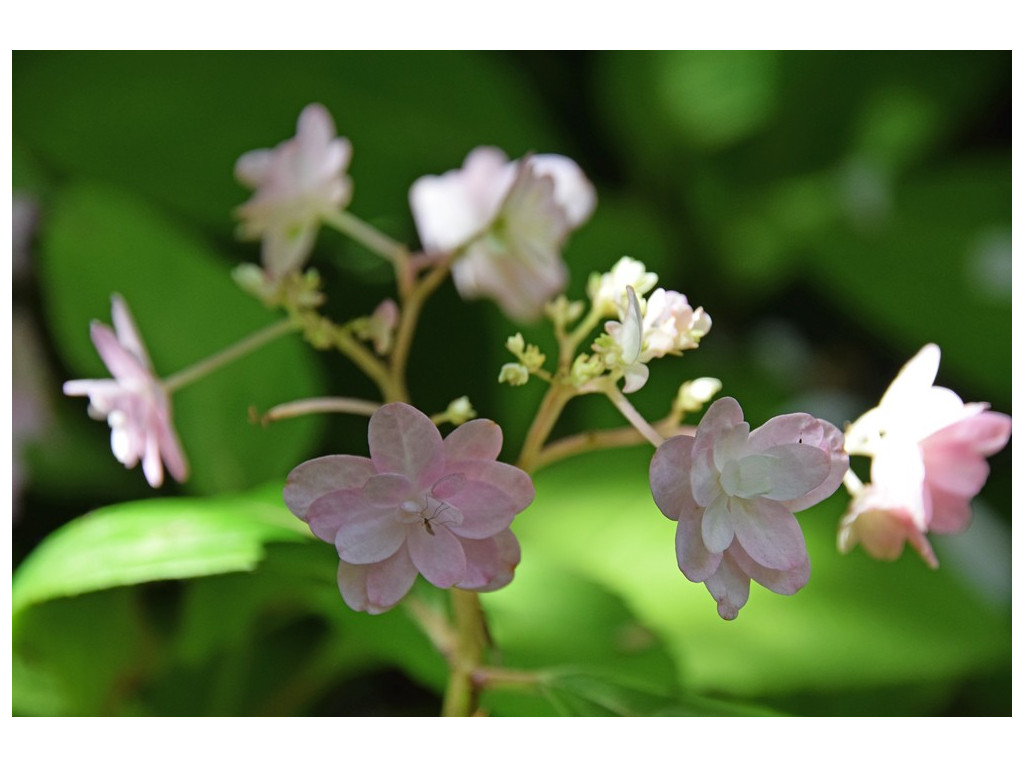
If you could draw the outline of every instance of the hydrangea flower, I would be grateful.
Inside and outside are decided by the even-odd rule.
[[[656,451],[650,466],[650,483],[655,502],[668,519],[677,520],[676,551],[679,568],[690,581],[703,582],[716,601],[721,618],[734,619],[748,598],[751,579],[780,594],[792,594],[802,588],[809,578],[810,564],[802,532],[793,514],[828,498],[838,487],[850,461],[843,449],[843,433],[827,422],[802,413],[779,415],[751,432],[737,401],[727,396],[712,403],[693,436],[679,436],[666,441]]]
[[[573,160],[557,155],[535,155],[513,163],[496,147],[479,147],[468,155],[462,167],[439,176],[426,176],[417,180],[410,189],[410,204],[421,243],[426,250],[448,252],[465,247],[465,252],[453,263],[452,272],[456,288],[464,298],[488,297],[494,299],[508,316],[518,320],[533,320],[541,314],[545,304],[564,289],[569,274],[560,254],[569,233],[588,219],[597,203],[594,188]]]
[[[509,528],[514,516],[530,504],[535,494],[530,476],[520,469],[496,460],[503,442],[500,427],[490,420],[476,419],[456,428],[444,440],[429,418],[408,404],[392,403],[379,408],[370,419],[368,431],[370,458],[338,454],[305,462],[291,471],[284,492],[285,503],[296,516],[308,523],[314,535],[335,545],[340,559],[338,581],[342,596],[351,609],[377,614],[390,609],[410,591],[418,572],[437,587],[490,592],[509,583],[520,557],[519,544]]]
[[[854,483],[854,498],[839,527],[838,546],[845,553],[860,542],[874,558],[895,560],[901,553],[908,540],[932,568],[939,564],[924,534],[929,531],[949,533],[965,531],[971,520],[970,500],[982,489],[989,471],[986,459],[1003,448],[1010,437],[1012,424],[1009,415],[991,412],[987,403],[964,403],[954,391],[933,385],[941,358],[938,345],[928,344],[903,367],[877,405],[850,425],[846,434],[846,449],[850,454],[872,456],[871,483],[859,489]]]
[[[188,476],[187,463],[172,422],[169,396],[153,372],[149,358],[127,304],[118,294],[112,297],[113,329],[97,321],[93,321],[90,328],[91,339],[114,379],[67,381],[62,388],[66,395],[90,397],[89,412],[94,419],[106,419],[111,429],[111,446],[114,456],[130,470],[141,460],[144,474],[151,487],[160,487],[164,479],[163,468],[164,464],[175,479],[182,483]]]
[[[312,250],[320,222],[326,216],[345,207],[352,197],[352,181],[346,174],[352,152],[349,139],[337,136],[333,119],[325,107],[319,104],[311,104],[304,108],[298,119],[296,136],[271,149],[253,150],[242,155],[235,164],[235,175],[239,181],[255,191],[252,197],[236,211],[241,220],[240,234],[245,239],[262,239],[262,261],[269,278],[273,280],[300,268]]]

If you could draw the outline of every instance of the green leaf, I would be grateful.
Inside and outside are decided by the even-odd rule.
[[[131,308],[158,374],[165,377],[213,354],[273,323],[276,318],[232,283],[229,265],[219,260],[203,240],[129,193],[105,185],[84,184],[67,186],[51,201],[41,247],[42,288],[47,316],[55,342],[75,378],[110,378],[89,338],[89,324],[94,318],[110,324],[110,294],[120,292]],[[283,475],[305,458],[320,423],[316,418],[296,419],[263,429],[248,423],[249,408],[265,410],[283,401],[318,395],[319,377],[312,351],[297,337],[280,338],[179,391],[173,396],[174,420],[191,466],[190,488],[200,492],[239,490]]]
[[[242,495],[207,498],[160,498],[120,504],[95,511],[74,520],[51,534],[24,560],[13,576],[12,609],[15,615],[32,604],[108,588],[165,579],[183,579],[225,572],[253,570],[263,557],[267,542],[301,541],[309,536],[305,526],[291,515],[280,500],[280,485]]]
[[[630,679],[621,675],[598,675],[571,669],[542,672],[542,690],[560,714],[567,716],[732,716],[775,715],[779,713],[764,708],[693,696],[670,696],[644,682]]]

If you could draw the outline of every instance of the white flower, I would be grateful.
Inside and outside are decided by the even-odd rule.
[[[351,199],[352,183],[346,172],[352,154],[351,143],[345,138],[337,137],[333,120],[326,108],[319,104],[310,104],[299,115],[296,135],[273,149],[252,150],[241,156],[235,165],[235,174],[240,182],[256,191],[250,200],[236,210],[242,221],[240,232],[243,239],[263,239],[262,262],[272,280],[300,268],[312,249],[320,222],[324,217],[345,207]]]
[[[616,316],[627,304],[626,287],[631,285],[639,297],[643,296],[656,285],[658,278],[657,273],[647,272],[644,263],[623,255],[608,273],[593,273],[588,282],[587,291],[592,303],[602,316]]]
[[[451,267],[456,288],[464,298],[489,297],[495,300],[506,314],[517,320],[533,320],[542,313],[545,304],[564,289],[568,274],[560,253],[570,231],[580,226],[590,215],[597,201],[593,187],[573,161],[557,155],[537,155],[511,163],[500,149],[480,146],[468,155],[462,167],[439,176],[426,176],[417,180],[410,189],[410,204],[420,239],[425,250],[447,252],[466,249]]]
[[[693,310],[687,300],[686,296],[675,291],[669,291],[659,288],[647,299],[643,325],[643,347],[641,358],[644,362],[670,354],[696,348],[701,338],[711,329],[711,318],[700,308]]]

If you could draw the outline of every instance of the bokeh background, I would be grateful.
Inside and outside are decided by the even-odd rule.
[[[276,319],[231,282],[230,269],[258,257],[258,245],[235,240],[232,209],[248,197],[231,173],[240,153],[287,139],[304,104],[323,102],[354,146],[352,211],[402,241],[416,244],[406,193],[415,178],[456,168],[473,147],[490,143],[517,157],[529,152],[562,153],[576,160],[598,187],[598,211],[569,243],[570,298],[582,297],[588,275],[629,254],[710,313],[715,326],[698,351],[652,364],[651,380],[634,401],[650,419],[664,415],[681,381],[718,376],[755,426],[778,413],[804,409],[841,426],[874,404],[900,366],[928,341],[943,349],[938,382],[1006,414],[1011,412],[1011,58],[1009,52],[761,52],[610,53],[13,53],[13,176],[16,220],[33,225],[13,256],[14,567],[13,712],[22,715],[435,714],[445,677],[444,662],[401,607],[377,618],[351,613],[337,595],[333,548],[304,536],[279,501],[284,475],[300,461],[327,453],[365,453],[365,419],[336,415],[255,427],[247,415],[291,399],[325,393],[374,398],[374,390],[347,361],[285,338],[175,396],[175,418],[194,472],[188,483],[154,491],[110,456],[107,425],[89,420],[84,401],[60,396],[62,380],[106,376],[87,334],[90,319],[109,321],[110,293],[121,292],[133,310],[158,371],[167,375]],[[1010,447],[996,457],[967,535],[933,538],[942,566],[933,573],[910,551],[893,564],[835,551],[846,492],[801,515],[814,569],[807,589],[784,599],[756,586],[736,622],[722,622],[703,586],[688,583],[674,566],[673,528],[651,502],[645,478],[651,449],[644,446],[578,457],[538,473],[536,503],[515,521],[525,555],[512,586],[485,598],[501,664],[552,671],[543,690],[488,695],[483,706],[491,714],[1010,714]],[[448,283],[427,306],[409,372],[415,405],[433,413],[461,394],[505,428],[505,459],[513,461],[543,387],[499,388],[504,339],[516,330],[549,351],[554,346],[543,324],[516,329],[488,302],[463,303]],[[314,252],[336,320],[366,314],[392,290],[386,265],[343,237],[324,231]],[[556,434],[622,423],[608,403],[586,397],[571,404]],[[444,598],[421,580],[414,593],[427,604]]]

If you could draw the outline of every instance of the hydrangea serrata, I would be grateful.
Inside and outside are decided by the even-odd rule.
[[[971,518],[970,501],[982,488],[990,471],[986,459],[1003,448],[1011,435],[1011,416],[990,411],[988,403],[966,403],[952,390],[934,385],[940,361],[940,348],[928,343],[901,370],[876,406],[859,418],[846,430],[846,449],[850,454],[872,456],[871,483],[855,491],[848,511],[840,523],[838,546],[845,553],[860,542],[872,557],[889,560],[898,558],[908,540],[933,569],[939,563],[924,533],[957,533],[967,529]]]
[[[353,152],[347,138],[337,136],[333,120],[327,109],[318,103],[304,108],[298,119],[296,135],[272,149],[251,150],[236,161],[235,174],[239,181],[254,190],[253,196],[236,211],[241,220],[240,234],[245,239],[262,239],[262,263],[272,281],[300,268],[312,250],[321,220],[326,216],[345,207],[352,197],[352,182],[346,173]]]
[[[679,568],[690,581],[703,582],[717,602],[720,616],[733,620],[747,600],[752,579],[778,594],[793,594],[808,582],[810,565],[803,535],[793,513],[804,510],[830,496],[837,489],[849,465],[841,431],[827,422],[802,413],[779,415],[752,432],[736,400],[727,396],[712,403],[693,436],[679,436],[666,441],[657,449],[650,465],[650,483],[655,502],[668,519],[677,520],[676,551]]]
[[[98,380],[75,380],[66,382],[63,387],[65,395],[90,397],[89,412],[94,419],[106,419],[111,429],[111,446],[114,456],[130,470],[141,460],[146,481],[154,488],[159,487],[164,480],[163,465],[179,483],[187,478],[188,469],[185,457],[173,426],[169,396],[154,373],[146,350],[126,302],[117,294],[112,299],[113,329],[97,321],[91,322],[90,333],[94,346],[114,378]]]
[[[511,163],[502,151],[493,147],[478,147],[468,155],[461,169],[418,179],[409,190],[410,205],[422,245],[428,251],[450,252],[464,247],[465,251],[451,266],[456,288],[464,298],[491,297],[510,318],[530,321],[540,315],[546,302],[564,290],[568,274],[560,253],[569,234],[588,219],[597,203],[594,188],[573,160],[557,155],[536,155]]]
[[[418,573],[435,586],[487,592],[509,584],[520,558],[519,544],[509,528],[513,518],[533,501],[534,489],[530,477],[520,469],[497,460],[503,439],[499,426],[490,420],[476,419],[459,426],[444,438],[430,419],[409,404],[393,403],[378,408],[368,424],[369,456],[333,455],[307,461],[291,471],[283,496],[289,509],[308,524],[315,535],[336,546],[339,557],[338,583],[343,598],[350,608],[374,614],[389,610],[409,592]]]

